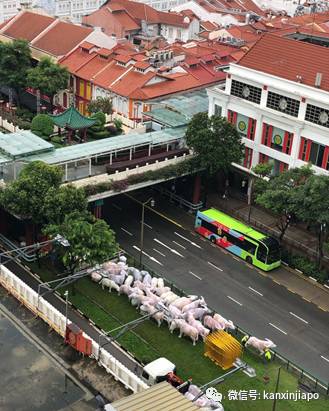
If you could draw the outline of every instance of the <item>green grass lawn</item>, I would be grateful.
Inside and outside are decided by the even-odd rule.
[[[147,320],[136,328],[122,336],[118,341],[123,347],[135,355],[137,359],[146,364],[162,355],[176,364],[178,374],[184,379],[192,377],[195,384],[202,385],[219,376],[225,372],[203,355],[204,351],[204,344],[200,341],[195,347],[190,340],[185,338],[179,339],[176,333],[171,335],[165,322],[159,329],[153,320]],[[69,290],[69,300],[88,316],[100,327],[106,331],[116,328],[120,325],[140,317],[139,313],[130,304],[126,296],[118,296],[116,292],[110,293],[106,290],[102,290],[101,286],[92,282],[89,278],[83,278],[75,284],[75,295]],[[247,401],[229,401],[227,395],[229,390],[252,390],[274,392],[279,364],[276,360],[265,364],[260,357],[249,351],[245,351],[242,358],[256,370],[256,377],[250,378],[240,371],[230,377],[216,388],[227,397],[223,402],[226,411],[246,411],[250,410],[261,411],[272,411],[272,401],[267,400]],[[329,410],[329,401],[322,398],[308,403],[304,401],[295,402],[282,400],[277,402],[276,411],[302,411],[306,410],[323,411]],[[297,388],[297,378],[282,367],[279,388],[278,392],[294,392]],[[46,281],[54,278],[54,274],[43,265],[41,271],[34,263],[32,269],[38,272],[41,277]],[[264,381],[264,376],[269,376],[269,381],[266,385]]]

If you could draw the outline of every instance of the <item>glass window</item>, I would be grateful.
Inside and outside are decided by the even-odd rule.
[[[201,219],[201,226],[207,230],[213,233],[218,234],[218,228],[213,224],[203,219]]]
[[[310,155],[309,160],[313,164],[319,167],[323,166],[322,165],[323,158],[324,154],[325,146],[312,142],[311,147]]]
[[[266,263],[267,253],[267,249],[264,245],[260,243],[257,250],[257,259],[262,262],[265,263]]]
[[[219,116],[223,115],[222,114],[222,107],[216,104],[215,103],[214,111],[214,115]]]

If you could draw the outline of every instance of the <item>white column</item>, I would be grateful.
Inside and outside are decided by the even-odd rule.
[[[91,176],[92,172],[92,162],[90,157],[89,159],[89,176]]]
[[[293,138],[293,142],[290,157],[289,164],[289,168],[293,168],[297,166],[296,165],[298,158],[299,150],[301,139],[303,127],[296,127]]]
[[[69,164],[65,163],[65,181],[69,180],[68,179],[68,165]]]
[[[132,160],[132,148],[130,149],[129,160]]]
[[[251,166],[253,167],[257,165],[259,162],[259,155],[261,144],[262,133],[263,123],[263,116],[264,115],[255,113],[256,114],[255,118],[257,122],[256,121],[256,126],[255,135],[253,143],[253,149],[252,162]]]
[[[113,154],[111,151],[110,156],[110,165],[112,165],[112,158]]]

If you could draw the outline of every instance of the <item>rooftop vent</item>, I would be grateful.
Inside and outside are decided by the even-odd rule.
[[[322,73],[318,73],[316,74],[315,83],[315,87],[320,88],[322,79],[322,75],[323,75]]]
[[[300,83],[302,83],[302,76],[300,75],[296,75],[296,81]]]

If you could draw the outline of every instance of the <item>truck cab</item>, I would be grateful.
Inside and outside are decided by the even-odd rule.
[[[146,365],[143,369],[141,377],[143,381],[147,384],[151,386],[158,383],[162,381],[167,381],[167,374],[172,373],[176,374],[176,365],[171,362],[167,359],[163,357],[157,359]]]

